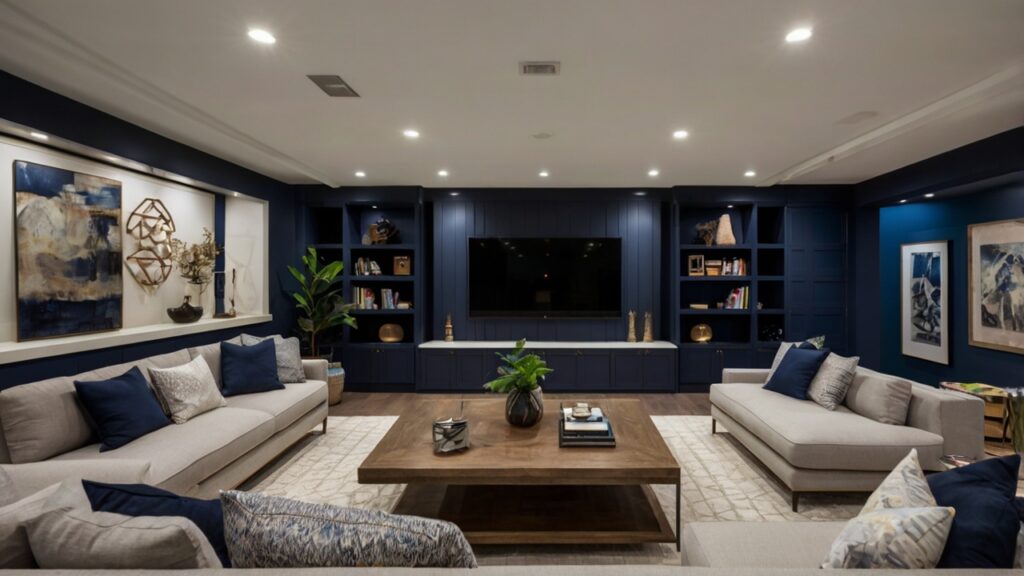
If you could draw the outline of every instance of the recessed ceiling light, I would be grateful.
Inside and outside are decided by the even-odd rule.
[[[408,139],[417,139],[420,137],[420,133],[414,129],[407,129],[403,131],[403,136]]]
[[[727,209],[733,209],[734,207],[734,205],[730,204],[731,205],[727,205]]]
[[[449,194],[450,196],[455,197],[460,195],[460,192],[456,191],[453,191],[449,192]]]
[[[933,198],[935,195],[935,193],[927,193],[923,196],[926,198]]]
[[[364,178],[366,177],[366,173],[363,171],[357,171],[353,174],[358,178]]]
[[[236,197],[240,196],[239,195],[239,192],[235,191],[237,192],[233,192],[233,196]]]
[[[653,178],[659,176],[660,172],[658,169],[651,169],[647,172],[648,176]]]
[[[547,170],[543,170],[538,173],[538,176],[542,178],[546,178],[550,175],[548,171]]]
[[[276,37],[267,30],[257,28],[250,28],[247,35],[253,40],[260,43],[269,45],[276,44]]]
[[[45,141],[49,139],[49,136],[45,134],[40,132],[32,131],[29,135],[33,138]]]
[[[756,177],[756,172],[753,170],[748,170],[744,172],[744,176],[748,178],[751,178]]]
[[[811,38],[813,33],[811,27],[799,27],[790,31],[785,38],[786,42],[791,43],[796,43],[805,41]]]
[[[376,205],[372,205],[371,208],[374,209],[378,209],[378,206]]]
[[[898,201],[900,204],[904,204],[907,203],[907,199],[902,199]]]
[[[673,139],[678,140],[683,140],[688,138],[689,134],[687,130],[675,130],[672,135]]]
[[[437,176],[444,178],[444,177],[448,177],[449,173],[447,170],[443,169],[437,172]]]
[[[648,192],[644,191],[635,191],[633,194],[636,196],[646,196]]]

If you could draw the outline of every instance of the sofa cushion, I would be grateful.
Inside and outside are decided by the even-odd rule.
[[[229,491],[221,493],[224,515],[225,536],[233,565],[242,568],[341,567],[351,566],[476,568],[477,562],[469,544],[457,525],[445,521],[323,504],[309,503],[253,493]]]
[[[928,481],[938,505],[954,507],[957,512],[947,544],[939,564],[940,568],[1012,568],[1016,551],[1017,534],[1020,530],[1020,520],[1015,499],[1021,459],[1017,454],[1001,458],[993,458],[931,476]]]
[[[251,346],[236,345],[225,342],[221,343],[221,365],[223,389],[223,395],[227,397],[242,394],[250,394],[282,389],[283,385],[278,378],[274,340],[265,340]]]
[[[29,463],[0,465],[0,477],[5,476],[10,480],[11,496],[17,499],[26,497],[37,492],[41,486],[49,486],[71,478],[108,482],[135,483],[146,481],[150,469],[150,462],[146,460],[135,460],[127,459],[114,461],[91,459],[85,460],[48,461]]]
[[[849,388],[854,378],[859,361],[859,357],[843,357],[831,352],[826,358],[811,382],[807,392],[807,397],[822,406],[829,410],[834,410],[843,403]]]
[[[928,569],[936,567],[948,537],[955,513],[954,508],[938,507],[881,509],[857,516],[848,522],[829,550],[822,568],[895,569]]]
[[[858,414],[885,424],[902,425],[906,423],[912,395],[913,384],[909,381],[873,371],[857,370],[846,396],[845,405]]]
[[[16,486],[3,466],[0,466],[0,508],[17,500],[18,498],[16,494]]]
[[[903,459],[912,448],[917,448],[922,466],[927,470],[944,470],[939,460],[943,452],[943,438],[937,434],[910,427],[883,424],[856,414],[844,407],[829,411],[809,400],[798,400],[748,384],[716,384],[711,387],[710,398],[712,403],[754,434],[796,468],[835,470],[855,470],[889,472]]]
[[[259,337],[246,334],[241,334],[242,345],[249,346],[257,344],[270,338],[274,341],[279,380],[283,383],[300,383],[306,381],[304,370],[302,365],[301,350],[299,339],[295,337],[286,338],[276,335],[269,337]]]
[[[195,416],[226,405],[209,368],[201,355],[185,364],[170,368],[150,368],[149,373],[158,396],[163,400],[163,404],[176,424],[182,424]]]
[[[812,381],[826,357],[830,354],[830,350],[813,350],[791,347],[765,385],[765,389],[792,397],[801,400],[807,398],[807,392]]]
[[[87,481],[81,481],[92,510],[134,516],[176,516],[189,519],[199,528],[210,543],[224,567],[231,567],[224,537],[222,507],[219,499],[205,500],[180,496],[170,492],[144,484],[110,484]]]
[[[845,526],[845,522],[688,522],[684,524],[682,538],[684,565],[723,568],[757,567],[762,568],[816,568],[820,565],[823,555]]]
[[[95,434],[78,402],[72,378],[60,377],[12,387],[0,391],[0,421],[12,463],[37,462],[83,446],[94,440]]]
[[[103,367],[79,374],[72,378],[76,380],[104,380],[112,378],[124,373],[134,367],[138,367],[149,383],[149,368],[167,368],[184,364],[191,359],[186,350],[178,350],[173,352],[147,357],[139,360]]]
[[[162,427],[171,424],[138,367],[133,367],[128,372],[107,380],[93,381],[75,381],[74,385],[80,402],[84,407],[95,430],[100,439],[101,451],[113,450]]]
[[[227,406],[260,411],[271,415],[274,419],[275,431],[280,431],[286,428],[310,411],[327,402],[328,393],[326,384],[315,381],[309,381],[304,383],[286,384],[282,390],[276,390],[255,394],[248,394],[233,396],[227,399]]]
[[[43,513],[47,499],[59,488],[59,482],[0,508],[0,570],[36,567],[27,536],[26,527],[28,521]]]
[[[210,369],[219,388],[223,386],[222,381],[221,369],[220,342],[215,342],[206,345],[188,348],[187,352],[191,359],[202,356]],[[237,336],[225,341],[232,344],[241,344],[241,337]]]
[[[116,450],[100,453],[98,443],[56,457],[55,461],[87,459],[147,459],[152,465],[147,482],[181,494],[265,441],[275,432],[272,416],[262,412],[229,407],[224,407],[198,416],[183,424],[164,427]]]

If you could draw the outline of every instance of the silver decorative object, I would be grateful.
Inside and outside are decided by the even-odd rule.
[[[460,404],[459,416],[435,420],[432,425],[433,442],[434,452],[440,454],[464,450],[470,447],[468,422],[462,415],[462,404]]]

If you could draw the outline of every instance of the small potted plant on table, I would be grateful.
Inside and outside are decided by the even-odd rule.
[[[484,384],[484,388],[493,392],[507,394],[505,415],[508,422],[514,426],[530,427],[539,422],[543,415],[543,402],[541,384],[546,375],[553,372],[538,355],[525,353],[526,339],[517,340],[514,350],[508,354],[496,353],[503,363],[498,369],[498,378]]]

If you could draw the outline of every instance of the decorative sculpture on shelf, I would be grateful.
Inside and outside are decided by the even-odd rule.
[[[125,264],[133,278],[147,291],[154,292],[169,278],[172,268],[171,236],[176,230],[173,218],[164,204],[159,199],[145,198],[131,213],[127,222],[127,233],[138,241],[138,248],[126,258]]]
[[[449,342],[453,342],[454,340],[453,326],[451,313],[447,313],[446,320],[444,327],[444,341]]]
[[[701,323],[693,326],[690,332],[690,337],[694,342],[701,343],[706,343],[711,341],[713,333],[711,328],[709,325]]]
[[[728,214],[723,214],[720,218],[718,222],[715,241],[717,245],[736,245],[736,238],[733,233],[730,215]]]
[[[397,243],[399,239],[399,230],[390,220],[382,217],[368,227],[367,233],[363,239],[363,244],[373,245],[380,244]]]
[[[235,307],[237,288],[237,269],[232,268],[231,273],[231,295],[228,299],[230,306],[228,310],[215,313],[214,318],[234,318],[237,314]],[[226,272],[215,272],[215,276],[219,279],[216,283],[221,284],[226,278]],[[225,287],[219,286],[217,289],[220,298],[225,297]],[[223,310],[223,302],[218,307]]]
[[[628,313],[628,329],[626,342],[633,343],[637,342],[636,331],[636,312],[631,309]]]
[[[643,341],[648,343],[654,341],[653,332],[653,316],[651,312],[647,311],[644,315],[644,320]]]
[[[709,246],[713,245],[716,237],[719,221],[716,220],[706,222],[697,224],[696,229],[698,235],[705,244],[705,245]]]

